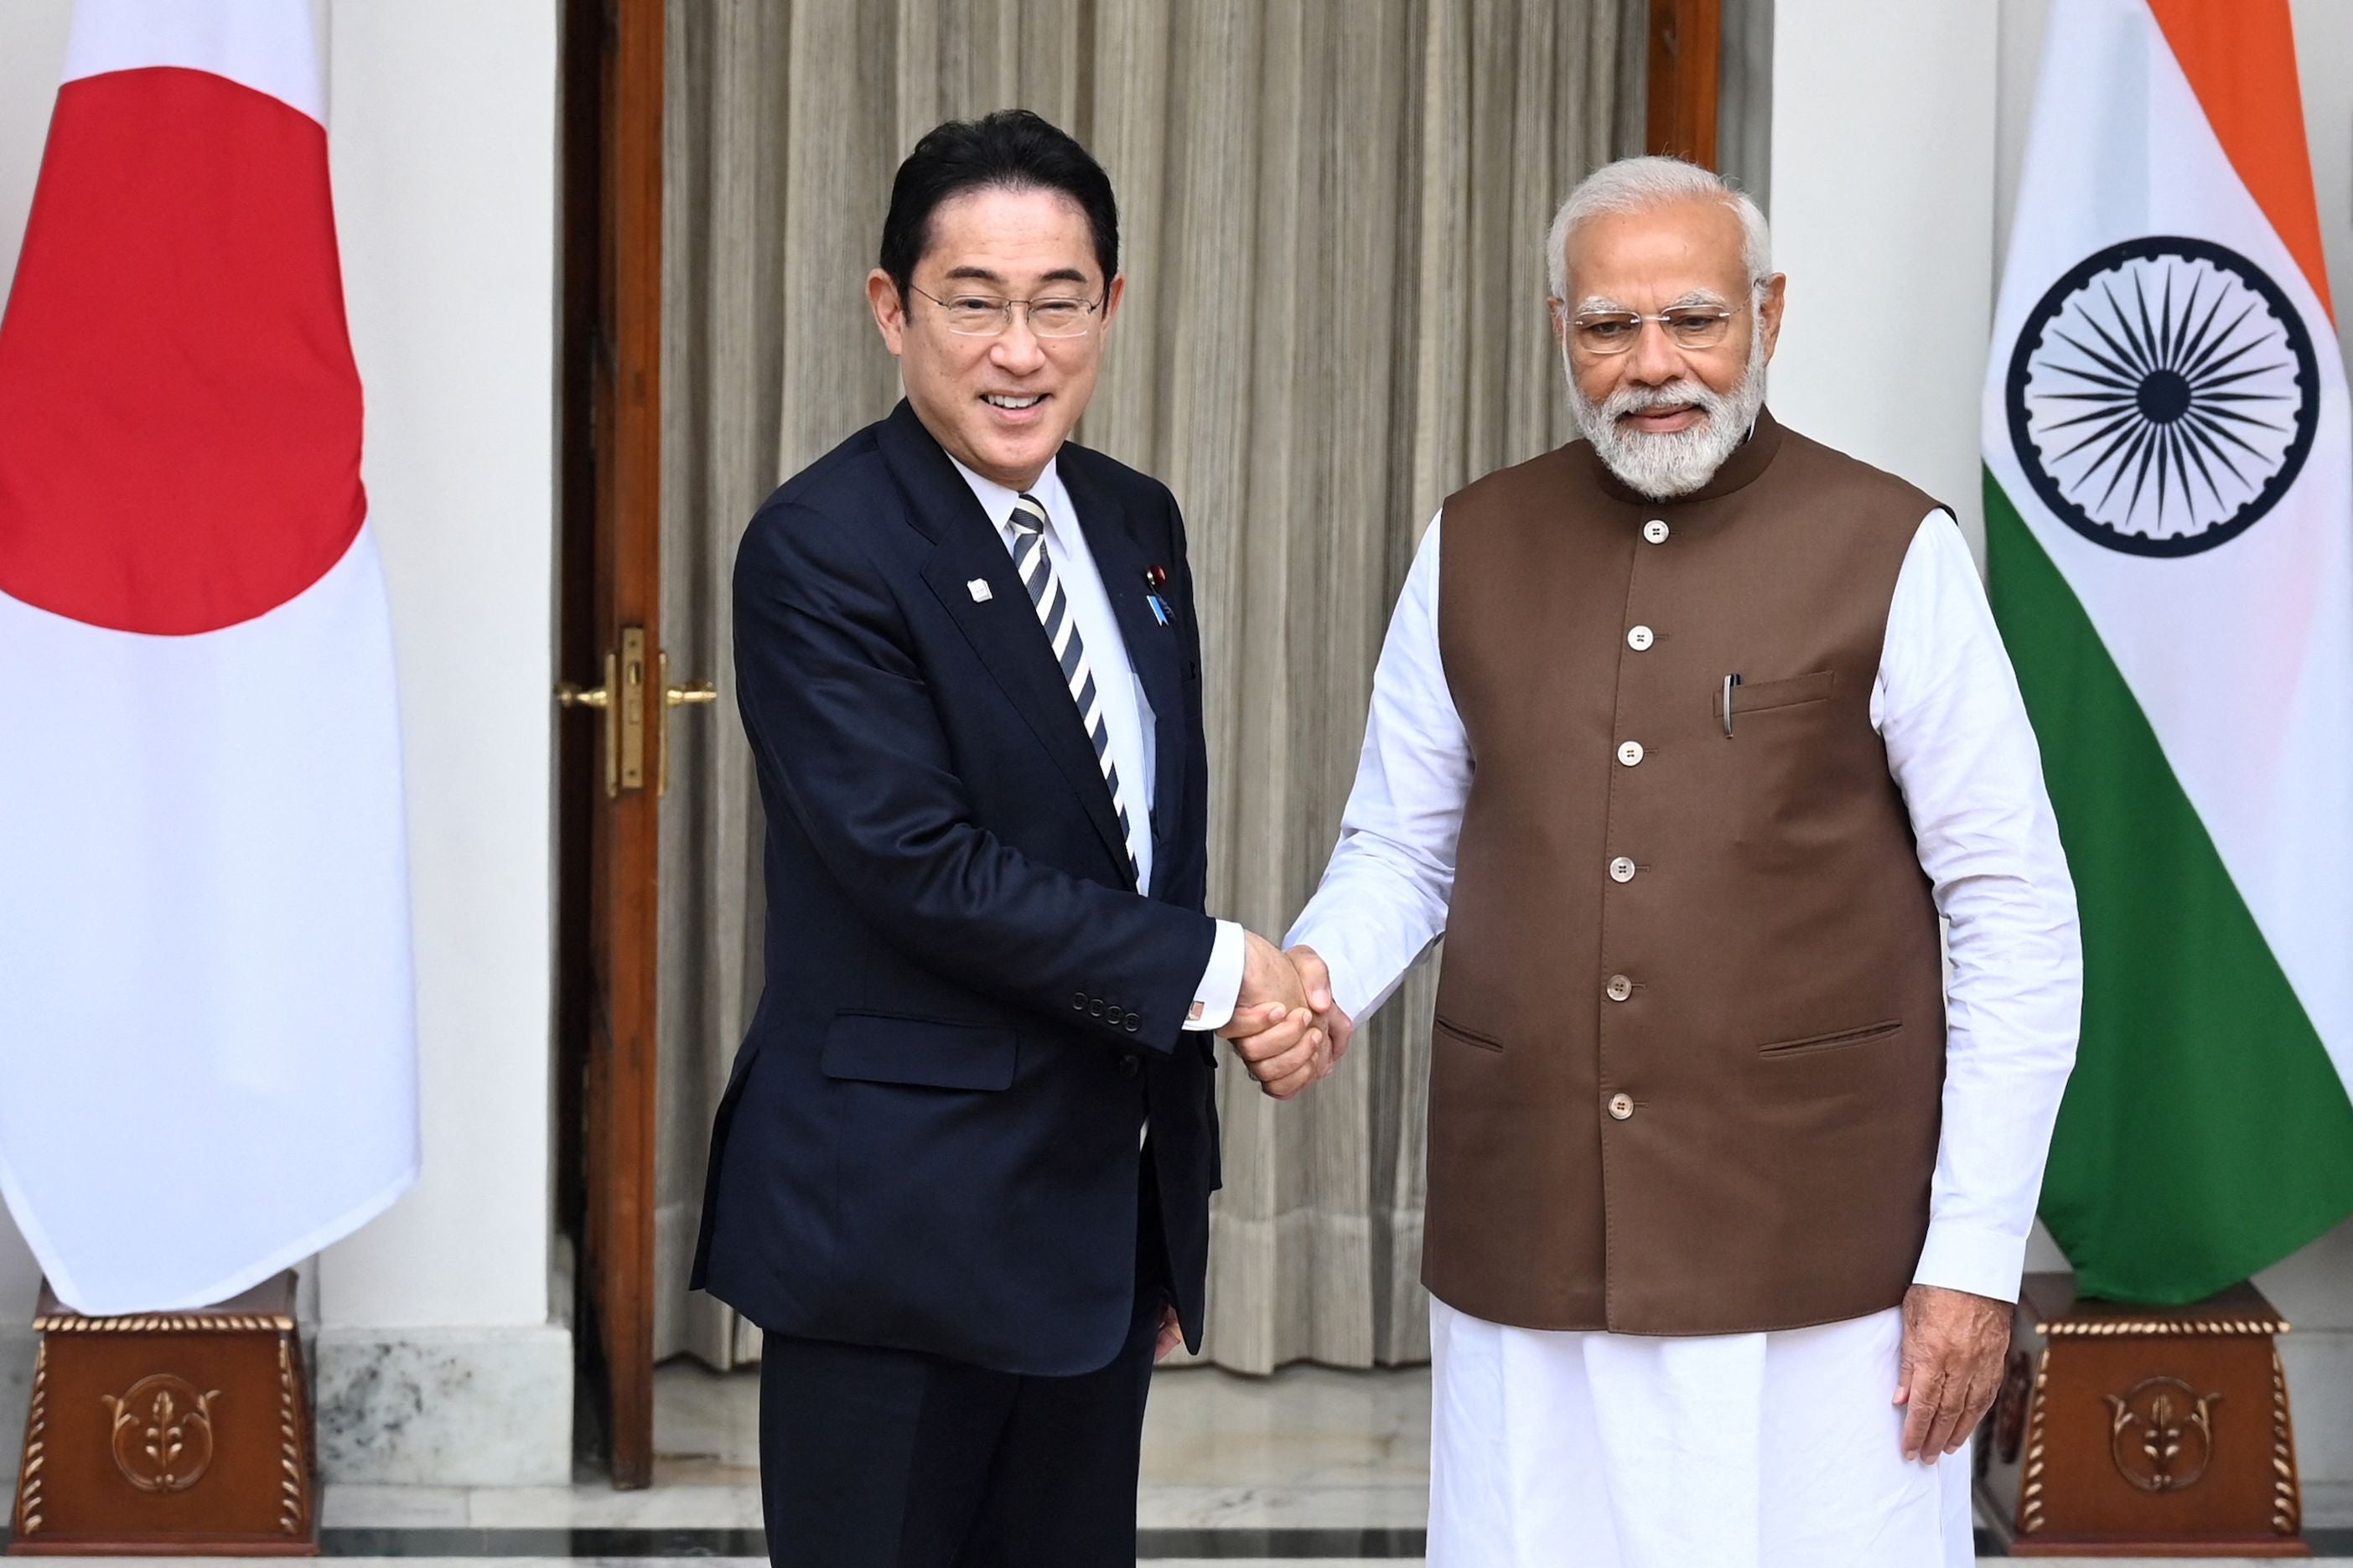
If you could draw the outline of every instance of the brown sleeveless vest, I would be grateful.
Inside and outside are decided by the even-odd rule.
[[[1935,502],[1911,486],[1780,427],[1767,415],[1707,487],[1677,501],[1647,500],[1618,483],[1582,441],[1482,479],[1446,500],[1440,545],[1440,638],[1446,674],[1476,766],[1461,830],[1432,1049],[1424,1283],[1459,1310],[1519,1327],[1661,1334],[1736,1333],[1851,1319],[1900,1303],[1923,1246],[1939,1125],[1946,1037],[1937,914],[1870,709],[1894,589],[1909,544]],[[1725,734],[1722,693],[1733,674],[1732,734]]]

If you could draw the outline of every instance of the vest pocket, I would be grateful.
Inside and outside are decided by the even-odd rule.
[[[1763,1045],[1758,1047],[1759,1054],[1767,1057],[1789,1057],[1809,1055],[1858,1046],[1882,1039],[1898,1033],[1903,1026],[1900,1020],[1889,1020],[1865,1026],[1822,1035]]]
[[[1494,1037],[1462,1027],[1440,1016],[1433,1019],[1436,1030],[1472,1047],[1499,1054],[1504,1050],[1503,1043]]]
[[[1835,670],[1824,670],[1790,678],[1734,688],[1733,704],[1736,727],[1738,716],[1772,709],[1788,707],[1828,699],[1835,689],[1836,674]]]

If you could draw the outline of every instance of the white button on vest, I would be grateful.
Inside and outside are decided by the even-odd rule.
[[[1668,539],[1670,531],[1669,526],[1663,520],[1651,520],[1644,524],[1642,534],[1645,541],[1654,545],[1662,544]]]
[[[1627,640],[1630,647],[1636,651],[1646,651],[1652,646],[1655,639],[1652,629],[1646,626],[1636,626],[1628,632]]]
[[[1635,877],[1637,868],[1635,864],[1630,858],[1620,857],[1610,861],[1609,873],[1613,880],[1622,883],[1630,882]]]
[[[1630,1000],[1633,987],[1630,978],[1622,974],[1610,976],[1606,984],[1605,993],[1612,1002],[1622,1002]]]
[[[1631,767],[1639,764],[1644,759],[1644,749],[1640,742],[1630,741],[1621,744],[1617,752],[1618,760],[1625,766]]]
[[[1630,1095],[1621,1091],[1613,1095],[1608,1102],[1608,1113],[1615,1120],[1621,1121],[1630,1120],[1634,1112],[1635,1106]]]

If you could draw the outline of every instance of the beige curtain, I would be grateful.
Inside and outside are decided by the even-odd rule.
[[[1120,197],[1128,297],[1082,439],[1166,480],[1186,510],[1208,657],[1213,909],[1279,937],[1321,874],[1354,772],[1378,641],[1420,531],[1443,495],[1472,476],[1556,445],[1569,429],[1557,360],[1544,326],[1542,234],[1562,194],[1588,167],[1640,142],[1642,0],[672,0],[670,27],[664,508],[666,637],[681,669],[727,676],[727,573],[740,529],[768,488],[892,405],[898,384],[862,300],[892,171],[921,132],[942,119],[1022,104],[1076,133],[1108,167]],[[1428,971],[1371,1024],[1341,1075],[1288,1107],[1264,1100],[1240,1072],[1222,1074],[1227,1183],[1214,1218],[1209,1359],[1256,1373],[1302,1357],[1352,1367],[1427,1357],[1419,1265]],[[758,809],[741,732],[725,710],[681,741],[664,819],[660,1353],[686,1351],[724,1367],[757,1344],[713,1304],[683,1293],[711,1111],[758,986]]]

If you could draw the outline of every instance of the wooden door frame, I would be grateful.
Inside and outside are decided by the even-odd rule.
[[[557,1079],[559,1222],[579,1244],[575,1320],[584,1436],[607,1458],[615,1487],[651,1484],[656,1097],[655,967],[658,909],[658,762],[665,709],[659,677],[659,396],[664,0],[565,0],[562,15],[563,295],[560,361],[560,673],[581,687],[606,685],[607,708],[566,718],[558,754]],[[602,724],[640,723],[649,766],[637,788],[607,786]],[[640,658],[607,663],[626,627],[643,629]]]
[[[1646,152],[1682,157],[1712,169],[1717,167],[1722,49],[1722,0],[1650,0]]]

